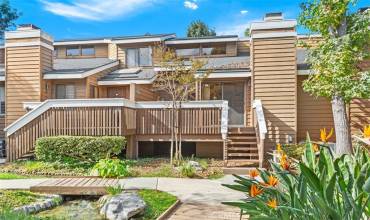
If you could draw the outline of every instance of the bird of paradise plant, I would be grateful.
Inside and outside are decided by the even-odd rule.
[[[364,126],[363,135],[364,138],[370,138],[370,125],[366,126]]]
[[[324,129],[320,129],[320,138],[322,142],[327,143],[332,136],[334,131],[334,130],[332,127],[329,133],[327,134],[326,128],[322,128]]]
[[[293,219],[308,220],[314,220],[318,219],[327,220],[348,220],[352,219],[361,220],[365,220],[370,219],[370,153],[365,149],[358,148],[353,155],[344,155],[338,158],[335,158],[329,148],[324,146],[319,148],[319,152],[317,157],[312,146],[313,144],[308,137],[306,143],[306,149],[301,161],[297,165],[297,172],[287,171],[285,164],[290,161],[287,155],[283,155],[279,163],[270,161],[271,166],[271,170],[259,170],[259,176],[262,180],[261,182],[255,179],[236,175],[235,184],[223,185],[229,188],[244,192],[250,192],[248,197],[243,201],[229,202],[224,202],[224,204],[239,207],[242,211],[241,213],[249,215],[249,219],[276,219],[289,220]]]
[[[249,175],[250,177],[254,179],[259,176],[259,173],[257,169],[252,169],[254,170],[250,170]]]

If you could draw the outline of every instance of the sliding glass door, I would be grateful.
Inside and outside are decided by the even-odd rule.
[[[244,110],[245,103],[244,82],[219,82],[215,83],[204,83],[202,87],[202,100],[227,100],[229,107],[229,126],[244,126],[245,122],[244,123],[245,115],[245,108]]]

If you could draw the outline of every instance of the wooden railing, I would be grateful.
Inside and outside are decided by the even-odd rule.
[[[263,108],[261,100],[254,100],[253,103],[253,107],[255,110],[256,119],[255,127],[257,134],[257,142],[259,158],[259,167],[263,167],[264,153],[265,137],[267,133],[267,128],[265,119],[263,111]]]
[[[36,140],[41,137],[50,136],[66,135],[77,136],[118,136],[139,134],[142,135],[169,135],[172,121],[169,102],[134,102],[124,99],[89,99],[75,100],[48,100],[42,103],[6,128],[5,129],[7,136],[7,152],[9,161],[15,160],[33,151]],[[195,101],[191,102],[183,103],[181,113],[181,122],[182,134],[189,135],[205,135],[220,134],[225,140],[227,132],[227,101]]]
[[[81,136],[118,136],[134,134],[136,130],[136,114],[135,109],[129,107],[131,103],[127,103],[121,99],[99,99],[95,100],[48,100],[25,115],[5,129],[7,133],[7,159],[10,161],[17,159],[33,151],[37,139],[41,137],[62,135]]]
[[[227,110],[227,102],[221,101],[194,101],[192,102],[183,103],[180,111],[179,112],[179,124],[182,134],[187,135],[211,135],[215,134],[226,135],[227,129],[227,117],[223,118],[223,112]],[[168,102],[138,102],[137,107],[137,126],[136,133],[139,135],[167,135],[171,133],[171,127],[172,117],[171,104]]]

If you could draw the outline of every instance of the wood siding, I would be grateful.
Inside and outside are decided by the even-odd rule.
[[[143,84],[141,85],[135,85],[135,101],[154,101],[158,100],[157,95],[153,90],[153,88],[151,84]]]
[[[299,76],[298,79],[297,92],[298,90],[298,126],[297,141],[304,141],[308,132],[312,140],[319,140],[320,136],[320,129],[325,128],[328,130],[335,127],[334,126],[332,111],[331,104],[329,100],[322,97],[316,98],[312,96],[308,93],[304,92],[302,87],[302,83],[308,76]],[[336,138],[334,137],[330,140],[332,141]]]
[[[253,71],[252,82],[254,98],[261,100],[264,108],[264,112],[267,124],[268,133],[266,143],[267,151],[277,143],[287,143],[290,135],[294,142],[296,138],[297,126],[297,79],[295,37],[283,37],[285,38],[255,39],[252,40],[252,65]]]
[[[370,100],[359,99],[355,99],[350,103],[349,108],[349,113],[351,122],[351,126],[352,134],[358,134],[362,132],[365,125],[370,125]]]
[[[64,85],[73,84],[75,87],[75,98],[78,99],[82,99],[87,98],[87,92],[85,92],[89,89],[86,86],[86,79],[64,79],[62,80],[54,80],[50,81],[50,86],[51,94],[52,94],[50,98],[48,99],[55,99],[56,97],[56,85]]]
[[[134,133],[136,128],[135,114],[136,114],[134,109],[119,107],[76,107],[74,108],[52,108],[42,114],[9,136],[7,148],[8,156],[8,161],[13,161],[34,150],[36,140],[41,137],[62,135],[83,136],[111,136],[130,135]]]
[[[238,55],[241,55],[250,54],[250,42],[248,41],[238,41],[237,44],[237,51]]]
[[[97,45],[93,45],[95,49],[95,55],[91,56],[81,56],[83,55],[75,56],[66,56],[66,50],[68,46],[55,46],[56,51],[56,58],[64,59],[65,58],[77,58],[75,59],[82,58],[108,58],[108,44],[95,44]],[[79,46],[81,45],[77,45],[75,46]]]

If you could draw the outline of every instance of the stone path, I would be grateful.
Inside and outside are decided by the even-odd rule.
[[[171,178],[132,178],[122,179],[118,182],[126,189],[155,189],[173,194],[181,200],[182,204],[173,214],[169,219],[182,220],[189,219],[193,220],[202,219],[228,219],[239,219],[239,209],[222,205],[221,201],[233,201],[245,198],[244,194],[240,192],[234,191],[220,185],[224,183],[228,184],[232,183],[234,178],[230,175],[227,175],[219,180],[195,179]],[[0,180],[0,189],[28,189],[32,186],[36,185],[48,179],[44,178],[45,179],[28,179],[6,180]]]

